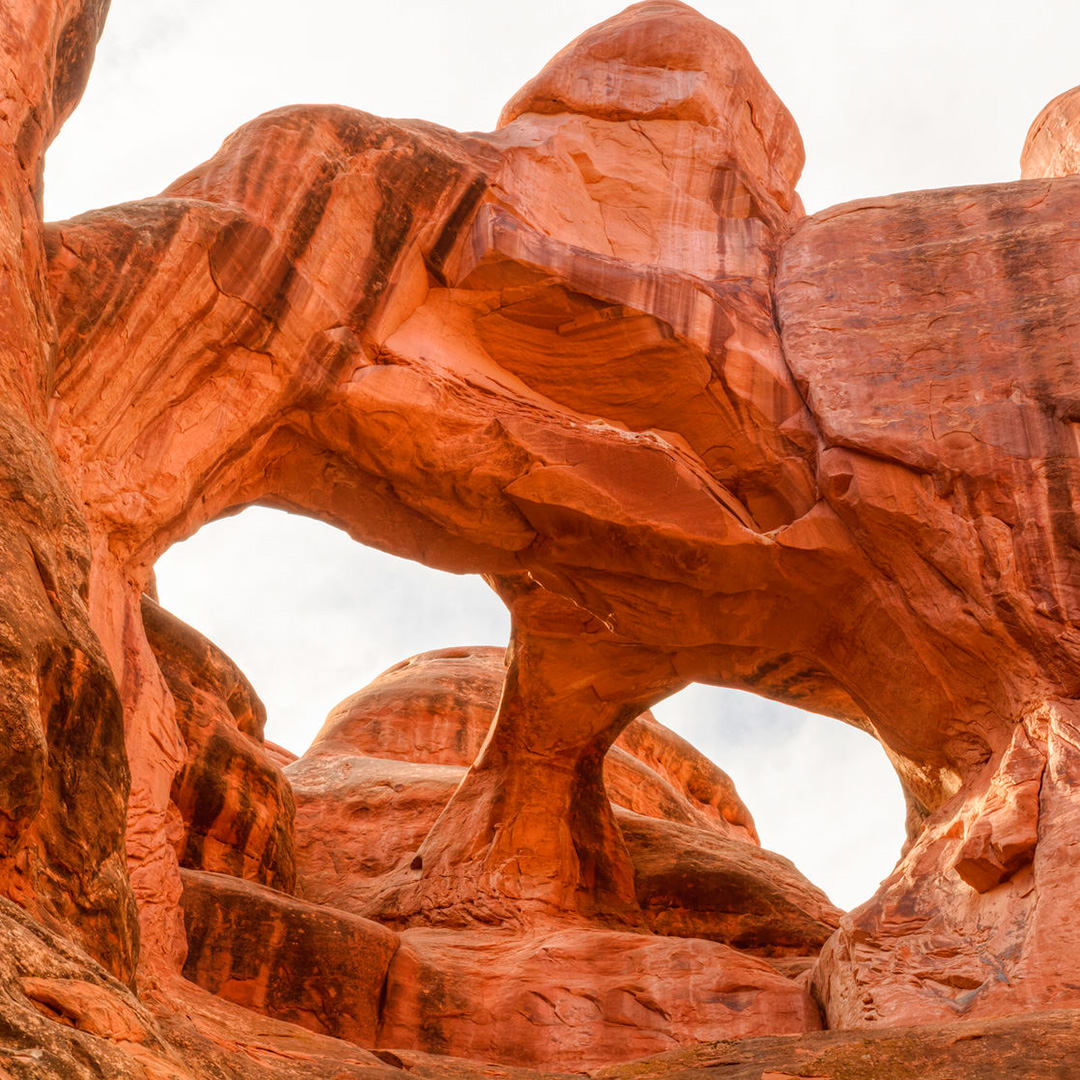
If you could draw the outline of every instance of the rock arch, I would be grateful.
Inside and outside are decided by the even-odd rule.
[[[1069,846],[1075,833],[1077,610],[1075,321],[1080,184],[1069,170],[1069,101],[1060,98],[1030,137],[1023,182],[868,199],[805,218],[794,190],[803,155],[795,125],[736,40],[679,2],[642,3],[577,39],[511,102],[496,133],[463,135],[420,123],[389,123],[345,108],[285,109],[256,120],[160,197],[42,227],[39,208],[43,149],[79,96],[106,5],[60,0],[45,6],[16,2],[2,48],[18,78],[3,123],[0,267],[8,282],[0,446],[11,504],[2,529],[9,612],[0,633],[5,674],[0,886],[43,919],[70,929],[126,980],[134,977],[136,933],[119,834],[130,769],[127,851],[147,970],[172,971],[185,951],[168,790],[183,757],[171,694],[146,639],[140,601],[157,554],[213,517],[258,501],[315,514],[363,540],[434,565],[484,574],[512,608],[515,632],[500,715],[484,751],[394,898],[396,918],[518,895],[521,910],[634,919],[628,864],[599,780],[603,752],[640,708],[688,681],[712,681],[799,703],[870,730],[884,745],[910,797],[910,848],[874,898],[840,924],[812,977],[830,1025],[859,1027],[1077,1005]],[[535,861],[519,858],[540,789],[551,813]]]

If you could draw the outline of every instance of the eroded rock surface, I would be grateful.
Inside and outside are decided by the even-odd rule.
[[[1027,179],[1068,176],[1080,172],[1080,87],[1076,87],[1058,96],[1046,106],[1032,124],[1025,141],[1021,157],[1022,178]]]
[[[799,1032],[816,1028],[819,1014],[804,985],[788,977],[809,967],[842,914],[786,860],[759,847],[750,816],[727,775],[647,714],[631,722],[606,758],[604,780],[634,875],[634,906],[622,915],[634,932],[586,923],[519,900],[514,917],[493,928],[490,910],[473,911],[459,903],[402,913],[400,876],[418,877],[434,824],[460,788],[494,721],[505,670],[504,650],[474,647],[422,654],[392,668],[333,710],[306,754],[285,768],[296,792],[298,890],[316,903],[407,926],[388,974],[378,1045],[498,1061],[507,1065],[588,1068],[696,1043],[711,1033]],[[197,930],[203,914],[189,910],[189,930]]]
[[[395,870],[409,871],[430,831],[459,786],[491,727],[505,670],[504,650],[474,647],[421,654],[397,665],[332,710],[308,751],[285,769],[296,793],[298,890],[305,898],[360,914],[394,918],[384,907],[384,894]],[[840,912],[785,860],[759,847],[752,820],[728,775],[646,712],[628,725],[604,761],[604,783],[633,867],[639,924],[646,921],[681,936],[706,938],[768,953],[814,956],[837,923]],[[415,912],[405,922],[461,924],[468,916],[453,909]]]
[[[0,281],[0,483],[5,501],[0,520],[0,572],[4,581],[0,614],[0,890],[52,926],[66,929],[118,977],[132,979],[138,948],[132,892],[125,867],[124,826],[129,782],[119,693],[88,602],[93,541],[76,496],[60,469],[47,418],[54,375],[56,337],[53,303],[47,289],[41,202],[45,150],[81,97],[108,5],[104,0],[14,1],[5,8],[0,46],[0,98]]]
[[[294,800],[291,789],[272,753],[264,744],[265,708],[242,672],[217,646],[144,595],[141,611],[148,641],[170,691],[180,732],[186,747],[184,763],[172,779],[171,800],[183,823],[176,842],[180,864],[191,869],[220,872],[290,892],[295,884],[293,841]]]
[[[806,990],[763,961],[714,942],[568,926],[554,932],[524,934],[504,931],[415,929],[406,931],[390,969],[387,998],[380,1031],[380,1046],[402,1046],[512,1064],[581,1071],[616,1061],[627,1061],[712,1038],[719,1029],[738,1037],[768,1030],[792,1035],[820,1027],[819,1011]]]
[[[789,862],[778,854],[725,835],[657,817],[648,817],[623,811],[616,816],[635,868],[635,891],[647,924],[655,933],[722,942],[748,952],[772,958],[802,958],[794,967],[806,969],[839,924],[841,912]]]
[[[183,901],[188,943],[184,975],[195,983],[228,1000],[301,1026],[364,1046],[374,1045],[388,968],[399,944],[397,935],[367,920],[300,901],[273,890],[225,875],[184,870]]]
[[[598,786],[602,756],[621,728],[655,699],[696,676],[758,681],[761,656],[738,648],[778,548],[755,530],[782,528],[813,506],[812,431],[779,350],[768,280],[777,245],[799,215],[793,188],[803,155],[795,124],[734,38],[679,4],[648,4],[589,32],[516,100],[496,134],[466,138],[424,124],[399,125],[341,108],[280,110],[241,130],[212,161],[175,183],[164,198],[84,216],[49,230],[50,282],[62,320],[55,436],[103,550],[98,566],[108,643],[121,668],[140,766],[130,832],[161,842],[134,852],[146,952],[174,964],[179,955],[167,792],[184,757],[173,707],[132,611],[159,551],[219,513],[254,500],[302,509],[343,525],[359,538],[452,569],[492,573],[517,614],[500,730],[447,817],[447,834],[403,905],[415,908],[459,901],[497,908],[508,893],[554,910],[621,912],[634,905],[632,871]],[[551,96],[584,61],[622,88],[602,106],[551,110]],[[854,712],[821,670],[768,669],[785,696],[824,695],[829,711]],[[503,820],[559,825],[549,846],[524,863],[506,857],[521,841]],[[580,762],[572,772],[545,764],[557,743]],[[669,373],[662,401],[649,390],[659,363]],[[738,671],[713,671],[716,642]],[[512,804],[490,804],[503,775]],[[763,621],[785,635],[780,603]],[[215,356],[196,384],[184,374]],[[721,589],[731,603],[707,603]]]
[[[730,1034],[813,1028],[808,984],[832,1027],[874,1027],[1080,1006],[1074,859],[1080,769],[1076,389],[1079,194],[1074,91],[1053,101],[1031,128],[1019,183],[886,196],[804,217],[795,189],[804,153],[795,123],[736,39],[675,0],[640,3],[580,36],[509,102],[494,132],[465,134],[335,107],[286,107],[250,122],[161,196],[44,226],[40,208],[44,150],[81,95],[108,4],[96,0],[10,0],[4,12],[0,162],[0,473],[6,498],[0,521],[0,893],[18,905],[2,980],[16,1045],[3,1066],[18,1075],[227,1076],[379,1075],[432,1068],[417,1046],[512,1059],[515,1050],[468,1016],[487,1008],[533,1062],[588,1030],[609,1057]],[[501,689],[442,688],[417,695],[424,740],[382,728],[378,701],[361,723],[351,704],[333,724],[352,737],[294,762],[303,827],[352,838],[339,868],[300,842],[301,887],[404,928],[378,1036],[411,1042],[383,1056],[243,1009],[178,978],[187,952],[180,860],[236,876],[229,888],[281,912],[309,909],[268,886],[291,887],[289,795],[240,675],[215,651],[142,604],[157,556],[208,521],[256,501],[314,515],[369,543],[447,570],[483,573],[512,611]],[[636,716],[691,680],[748,689],[853,723],[882,744],[907,792],[909,842],[892,876],[832,934],[805,985],[788,978],[818,946],[835,913],[792,869],[755,846],[752,820],[723,776]],[[1072,1051],[1056,1016],[1023,1026],[1028,1076]],[[441,971],[478,976],[434,1027],[416,1027]],[[545,1021],[578,1000],[587,965],[604,991],[579,1021]],[[666,1004],[637,977],[635,963],[669,973]],[[754,898],[753,914],[702,899],[715,888]],[[545,993],[546,948],[560,953],[562,996]],[[506,979],[511,955],[527,970],[528,1005]],[[466,944],[478,933],[495,960],[477,973]],[[751,1072],[791,1056],[747,1056]],[[124,987],[136,979],[153,1017]]]
[[[820,456],[820,479],[831,507],[880,567],[877,611],[850,641],[860,649],[857,665],[873,663],[878,648],[889,650],[891,710],[878,714],[876,732],[890,748],[919,820],[905,858],[875,897],[846,920],[815,975],[831,1023],[843,1026],[940,1020],[1073,1002],[1069,916],[1058,904],[1069,848],[1054,838],[1071,834],[1076,815],[1069,791],[1075,750],[1071,680],[1079,654],[1071,627],[1076,610],[1073,490],[1080,466],[1073,429],[1075,325],[1079,180],[1064,178],[894,196],[827,211],[807,221],[786,245],[776,288],[786,354],[828,443]],[[893,647],[898,637],[919,646]]]

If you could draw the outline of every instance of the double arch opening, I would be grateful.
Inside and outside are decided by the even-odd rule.
[[[511,629],[505,606],[478,576],[450,574],[355,543],[343,532],[309,518],[253,506],[240,515],[211,522],[191,538],[170,548],[157,562],[156,575],[161,605],[205,634],[237,662],[267,706],[266,738],[299,757],[306,751],[333,707],[384,671],[414,654],[466,645],[504,645]],[[737,690],[694,684],[653,706],[654,716],[730,774],[754,818],[763,845],[789,858],[840,907],[848,909],[868,898],[892,867],[903,841],[904,803],[898,780],[880,747],[862,732],[828,718]]]

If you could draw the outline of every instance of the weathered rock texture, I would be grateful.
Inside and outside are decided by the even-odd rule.
[[[10,1060],[22,1074],[191,1075],[361,1076],[428,1068],[415,1048],[385,1058],[240,1007],[179,978],[187,949],[180,861],[280,924],[314,925],[324,987],[338,978],[326,952],[350,914],[316,913],[291,898],[290,803],[278,749],[263,747],[251,688],[215,649],[142,601],[158,555],[208,521],[256,501],[314,515],[369,543],[450,571],[483,573],[513,613],[501,691],[450,686],[452,724],[420,694],[423,741],[339,716],[350,737],[289,766],[317,828],[345,836],[350,806],[376,806],[391,845],[354,834],[337,877],[299,840],[300,885],[401,928],[376,1040],[510,1059],[531,1015],[530,1059],[566,1060],[566,1036],[550,1037],[547,1008],[613,1058],[671,1041],[815,1027],[805,988],[789,979],[830,926],[830,908],[795,872],[755,847],[751,819],[724,778],[636,717],[665,695],[695,679],[754,691],[854,723],[881,743],[908,793],[909,843],[893,874],[831,937],[809,977],[828,1026],[868,1028],[1080,1007],[1075,865],[1080,767],[1077,377],[1080,199],[1072,93],[1051,104],[1028,136],[1022,182],[876,198],[805,218],[795,188],[804,155],[795,123],[733,36],[674,0],[640,3],[575,40],[508,104],[495,132],[466,135],[335,106],[286,108],[254,120],[160,196],[44,226],[40,204],[44,149],[80,97],[107,5],[103,0],[9,0],[3,12],[0,130],[0,569],[0,893],[21,906],[17,925],[67,958],[3,977],[20,1043],[56,1057]],[[242,1000],[332,1031],[317,987],[273,992],[265,954],[266,996]],[[496,959],[441,1012],[437,973],[460,972],[476,934]],[[235,952],[234,927],[204,916],[191,923]],[[228,984],[223,958],[194,955],[188,970]],[[556,996],[544,990],[550,942],[562,958]],[[335,812],[314,809],[318,790],[350,793]],[[660,1007],[639,968],[666,972]],[[154,1022],[123,987],[137,976]],[[1027,1030],[1056,1046],[1057,1020]],[[767,903],[747,915],[739,890]],[[593,962],[594,1002],[579,980]],[[528,979],[510,986],[512,956]]]
[[[173,779],[171,798],[184,824],[176,842],[181,865],[193,869],[221,872],[291,892],[295,884],[293,844],[294,799],[288,782],[264,742],[265,709],[245,676],[223,652],[197,632],[144,595],[141,611],[147,638],[170,690],[186,751],[185,760]]]
[[[1021,157],[1022,179],[1068,176],[1080,172],[1080,86],[1060,95],[1048,104],[1034,121],[1027,135]]]
[[[334,709],[306,754],[285,769],[297,795],[297,890],[322,907],[329,926],[332,908],[381,919],[404,929],[386,981],[378,1044],[535,1067],[590,1068],[700,1042],[712,1033],[802,1032],[818,1027],[817,1007],[793,975],[807,968],[837,925],[841,913],[786,860],[759,847],[751,818],[727,775],[646,713],[630,723],[606,758],[604,775],[619,834],[633,869],[634,902],[619,913],[633,933],[564,916],[535,918],[528,904],[507,896],[502,911],[402,907],[399,876],[422,873],[424,859],[442,854],[429,838],[492,727],[505,671],[504,650],[474,647],[423,654],[396,666]],[[187,908],[190,939],[209,923],[214,947],[230,958],[248,951],[222,941],[221,920],[201,908]],[[245,919],[251,951],[258,922],[277,927],[280,918]],[[189,950],[188,970],[201,985],[216,989],[198,970]],[[200,935],[198,956],[209,952]]]
[[[402,915],[385,896],[394,870],[410,868],[435,823],[459,786],[492,724],[505,669],[503,650],[473,647],[423,654],[397,665],[332,710],[308,752],[285,769],[296,795],[298,892],[307,899],[359,914],[421,925],[448,922],[447,913],[423,910]],[[714,940],[771,956],[814,956],[837,925],[840,913],[784,859],[759,847],[750,815],[727,775],[646,712],[625,729],[604,761],[604,780],[634,872],[636,924],[649,924],[654,932]]]
[[[591,1074],[597,1080],[694,1080],[703,1077],[737,1080],[907,1080],[914,1075],[932,1080],[974,1080],[989,1076],[1006,1080],[1060,1080],[1080,1070],[1080,1041],[1074,1012],[1060,1011],[988,1021],[962,1021],[943,1027],[903,1027],[861,1032],[835,1031],[813,1033],[797,1038],[760,1038],[709,1044],[690,1050],[674,1051],[630,1066],[605,1068]]]
[[[149,648],[136,607],[157,554],[222,511],[257,500],[302,510],[341,524],[359,538],[449,569],[486,571],[512,606],[516,625],[499,725],[425,850],[418,880],[401,882],[401,909],[506,910],[505,897],[536,912],[628,917],[636,907],[632,868],[600,785],[601,760],[618,732],[651,702],[696,676],[761,687],[853,717],[859,710],[825,672],[803,662],[787,599],[769,582],[833,581],[833,555],[771,538],[814,506],[813,429],[779,350],[769,284],[776,247],[799,215],[793,187],[803,156],[795,125],[735,39],[681,5],[649,4],[589,32],[516,99],[495,135],[465,138],[424,124],[393,124],[342,108],[284,109],[240,130],[213,160],[180,180],[162,198],[87,215],[47,230],[54,308],[62,312],[53,433],[98,545],[92,601],[124,689],[135,777],[128,834],[147,962],[178,963],[183,950],[169,792],[185,756],[172,697]],[[615,96],[580,108],[559,89],[585,64]],[[666,373],[664,394],[654,392],[658,364]]]
[[[47,416],[54,380],[57,336],[52,299],[48,291],[40,205],[44,151],[81,96],[107,6],[103,0],[16,1],[5,6],[0,44],[0,96],[0,305],[0,481],[5,501],[0,523],[0,567],[4,584],[0,606],[0,890],[53,927],[70,933],[124,980],[133,977],[137,946],[134,905],[124,863],[124,821],[129,779],[119,694],[86,600],[91,568],[91,538],[81,509],[61,474],[55,448],[47,433]]]
[[[407,930],[390,969],[387,998],[380,1029],[380,1046],[412,1048],[521,1065],[544,1064],[551,1068],[580,1071],[710,1040],[719,1029],[737,1037],[769,1031],[794,1034],[817,1029],[821,1021],[808,993],[763,961],[713,942],[570,926],[554,932],[528,934],[494,931]]]
[[[851,915],[829,947],[815,977],[831,1023],[844,1026],[999,1014],[1035,1006],[1077,1004],[1067,905],[1059,906],[1077,808],[1071,793],[1076,747],[1072,673],[1076,668],[1075,516],[1071,496],[1078,470],[1070,355],[1076,347],[1076,218],[1080,181],[1061,179],[896,196],[825,212],[809,220],[785,247],[776,288],[788,362],[803,385],[827,446],[819,456],[819,479],[838,518],[878,566],[876,622],[862,626],[857,664],[889,663],[893,710],[874,715],[877,733],[893,755],[921,823],[901,864],[872,901]]]
[[[230,876],[183,870],[184,891],[182,900],[187,928],[188,951],[184,976],[222,997],[271,1016],[362,1045],[373,1045],[378,1030],[380,1004],[389,965],[398,948],[398,935],[370,921],[299,901],[272,890]]]

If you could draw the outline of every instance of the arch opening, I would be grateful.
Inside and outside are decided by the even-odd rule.
[[[475,575],[452,575],[357,543],[340,530],[310,518],[253,505],[235,517],[220,519],[201,528],[193,537],[171,547],[155,564],[160,603],[223,649],[246,674],[267,706],[267,738],[300,756],[310,744],[331,708],[391,666],[416,653],[453,646],[507,642],[510,618],[500,599]]]
[[[210,523],[191,538],[170,548],[157,562],[157,582],[161,604],[221,647],[249,678],[267,707],[266,738],[299,756],[307,750],[331,709],[382,673],[417,653],[476,645],[504,646],[510,635],[509,615],[500,599],[475,576],[450,574],[358,544],[343,532],[316,520],[261,507],[250,507],[240,515]],[[693,684],[654,707],[655,716],[727,772],[755,819],[763,846],[786,856],[839,906],[848,909],[867,899],[894,864],[903,841],[904,808],[899,783],[881,748],[868,736],[837,721],[739,691]]]
[[[719,764],[729,774],[754,817],[762,845],[788,857],[840,907],[849,910],[870,898],[899,858],[904,839],[905,802],[899,781],[881,746],[864,732],[836,720],[738,690],[694,684],[653,708],[657,718]]]

